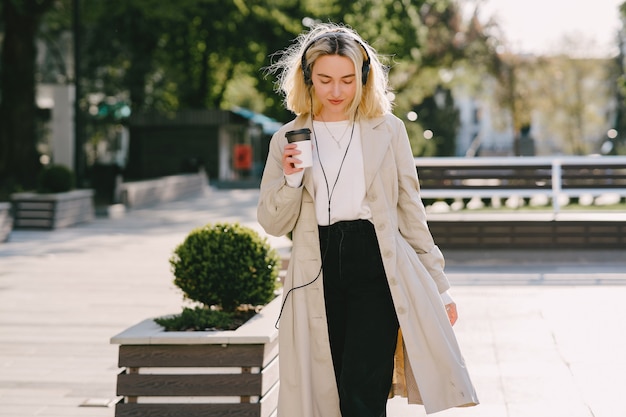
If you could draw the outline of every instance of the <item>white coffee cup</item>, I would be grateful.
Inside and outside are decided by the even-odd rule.
[[[295,143],[297,148],[301,153],[297,155],[293,156],[303,162],[295,164],[295,168],[304,168],[312,166],[312,156],[311,131],[307,128],[291,131],[286,132],[286,137],[289,143]]]

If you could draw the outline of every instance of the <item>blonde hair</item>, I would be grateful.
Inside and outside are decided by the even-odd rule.
[[[360,117],[369,118],[380,116],[390,112],[392,108],[392,103],[388,94],[388,75],[376,51],[369,45],[352,29],[342,25],[331,23],[323,23],[315,26],[309,31],[298,36],[293,44],[283,51],[276,54],[280,58],[267,69],[269,73],[277,74],[277,89],[284,97],[285,107],[297,115],[305,115],[313,111],[313,115],[317,114],[322,108],[322,104],[317,101],[311,90],[315,87],[306,82],[302,66],[303,58],[306,66],[312,68],[317,58],[327,55],[342,55],[353,61],[356,71],[357,90],[353,101],[348,108],[350,118]],[[369,71],[366,84],[362,84],[362,75],[360,70],[367,59],[369,59]]]

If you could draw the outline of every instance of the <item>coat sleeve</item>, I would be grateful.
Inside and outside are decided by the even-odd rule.
[[[417,171],[406,129],[402,121],[396,118],[396,130],[393,143],[398,173],[398,205],[397,209],[399,229],[401,234],[416,252],[421,262],[429,272],[436,284],[440,293],[447,291],[450,285],[444,271],[445,261],[440,249],[435,245],[434,240],[427,224],[425,209],[420,194],[420,188]]]
[[[284,146],[287,142],[284,134],[287,127],[283,127],[272,137],[268,156],[261,181],[260,194],[257,209],[257,219],[259,223],[268,234],[275,236],[281,236],[291,232],[299,216],[303,190],[302,186],[295,188],[288,186],[285,177],[282,166],[282,158]]]

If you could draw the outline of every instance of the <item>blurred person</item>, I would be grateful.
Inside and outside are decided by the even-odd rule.
[[[479,404],[452,327],[457,319],[457,307],[448,293],[450,285],[444,271],[444,259],[428,229],[413,157],[404,123],[391,113],[387,72],[375,50],[352,29],[340,24],[321,24],[300,35],[267,70],[277,76],[286,107],[297,116],[273,135],[262,179],[257,214],[259,223],[272,236],[292,235],[292,251],[284,285],[283,302],[279,318],[280,383],[278,417],[385,417],[387,399],[394,395],[406,396],[410,403],[423,403],[428,414],[453,407]],[[311,131],[313,166],[302,169],[299,149],[285,137],[288,132],[307,128]]]

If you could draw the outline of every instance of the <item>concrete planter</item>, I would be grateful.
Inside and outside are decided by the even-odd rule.
[[[191,174],[182,174],[163,177],[155,179],[129,182],[121,183],[117,188],[116,202],[120,202],[126,207],[131,209],[143,207],[176,200],[193,196],[201,195],[206,189],[208,185],[208,179],[203,169],[197,173]]]
[[[275,326],[281,304],[281,297],[277,297],[262,309],[262,311],[235,331],[167,332],[150,318],[111,338],[111,344],[119,344],[119,366],[124,369],[117,377],[117,395],[125,397],[116,405],[115,417],[197,417],[204,416],[253,417],[272,417],[276,415],[279,382],[278,365],[278,331]]]
[[[66,227],[93,220],[95,215],[94,202],[94,191],[90,189],[81,189],[60,193],[40,194],[31,192],[11,194],[11,199],[14,221],[14,229],[54,229]]]
[[[0,243],[8,240],[10,233],[12,229],[12,225],[13,221],[11,215],[11,204],[9,203],[0,202]]]

